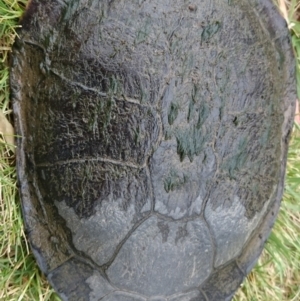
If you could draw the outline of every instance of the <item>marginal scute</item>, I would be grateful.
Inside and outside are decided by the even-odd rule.
[[[64,232],[57,232],[51,233],[48,228],[44,227],[40,227],[38,232],[35,230],[28,235],[32,245],[31,246],[33,252],[42,271],[45,272],[53,270],[62,264],[66,261],[73,256],[73,251],[67,243],[71,238],[64,234]],[[53,257],[53,252],[57,253],[55,257]]]
[[[207,301],[207,300],[199,290],[193,290],[193,291],[175,296],[172,296],[168,298],[168,301]]]
[[[268,212],[262,219],[260,223],[259,231],[256,231],[249,240],[242,253],[237,259],[237,263],[240,268],[244,273],[245,275],[249,273],[256,263],[260,253],[262,252],[264,245],[268,237],[276,218],[279,209],[280,203],[274,202],[270,207]],[[277,194],[281,194],[283,192],[277,191]]]
[[[236,290],[238,288],[244,277],[243,273],[239,269],[235,262],[232,262],[211,275],[209,279],[201,286],[201,290],[206,294],[207,300],[211,301],[215,301],[222,300],[227,301],[231,300],[232,295]]]
[[[86,264],[75,258],[72,258],[54,270],[49,274],[47,276],[51,284],[56,287],[57,292],[60,294],[64,301],[66,300],[71,301],[86,301],[87,296],[91,293],[91,289],[89,285],[86,281],[93,275],[93,268]],[[104,278],[102,281],[105,282]]]
[[[33,253],[34,254],[41,269],[45,274],[55,269],[70,259],[73,255],[73,251],[68,242],[71,240],[71,234],[65,227],[65,221],[59,215],[56,208],[48,204],[43,204],[41,192],[38,188],[34,178],[28,177],[23,183],[24,186],[28,185],[28,181],[33,181],[34,185],[29,188],[29,192],[31,196],[30,202],[23,202],[23,210],[25,214],[29,214],[26,220],[26,228]],[[36,217],[38,216],[46,221],[50,221],[55,220],[56,222],[49,225],[47,223],[43,223],[37,227],[36,224]],[[55,252],[56,256],[52,256]]]
[[[147,299],[143,297],[139,296],[136,294],[123,292],[121,291],[116,291],[102,298],[101,301],[147,301]]]

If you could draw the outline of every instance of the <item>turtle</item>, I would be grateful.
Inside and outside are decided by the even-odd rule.
[[[63,301],[228,301],[253,267],[273,226],[282,197],[288,145],[295,110],[295,65],[288,29],[271,0],[260,0],[31,0],[22,19],[11,57],[11,93],[17,136],[17,171],[26,233],[38,265]]]

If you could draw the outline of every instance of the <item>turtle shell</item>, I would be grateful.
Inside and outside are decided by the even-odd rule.
[[[229,300],[257,259],[268,236],[276,216],[282,195],[289,133],[292,128],[295,96],[294,63],[288,32],[285,23],[270,0],[165,0],[31,0],[22,21],[22,28],[14,45],[11,67],[11,89],[18,140],[17,165],[25,224],[31,246],[40,267],[63,300],[114,301],[216,301]]]

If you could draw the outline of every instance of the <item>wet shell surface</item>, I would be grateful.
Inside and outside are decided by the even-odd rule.
[[[287,27],[271,2],[267,0],[165,0],[32,0],[22,20],[22,28],[14,46],[11,64],[11,88],[18,142],[17,165],[25,224],[31,246],[40,267],[63,300],[84,301],[228,301],[257,260],[274,222],[282,196],[288,140],[293,121],[295,93],[294,78],[294,63]]]

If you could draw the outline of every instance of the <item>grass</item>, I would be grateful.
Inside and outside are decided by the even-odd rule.
[[[286,184],[284,198],[277,221],[263,253],[255,267],[234,297],[234,301],[300,301],[300,295],[300,160],[300,127],[295,125],[289,152]],[[14,164],[16,159],[0,136],[0,301],[15,301],[28,300],[33,301],[60,300],[39,270],[29,249],[24,232],[16,181],[16,174]],[[11,44],[14,40],[16,25],[26,5],[27,0],[0,0],[0,108],[9,118],[10,112],[7,59]],[[293,0],[286,2],[279,0],[284,15],[288,22],[292,35],[293,44],[298,54],[298,95],[300,95],[300,23],[296,19],[300,17],[299,8],[300,4],[299,0]]]

